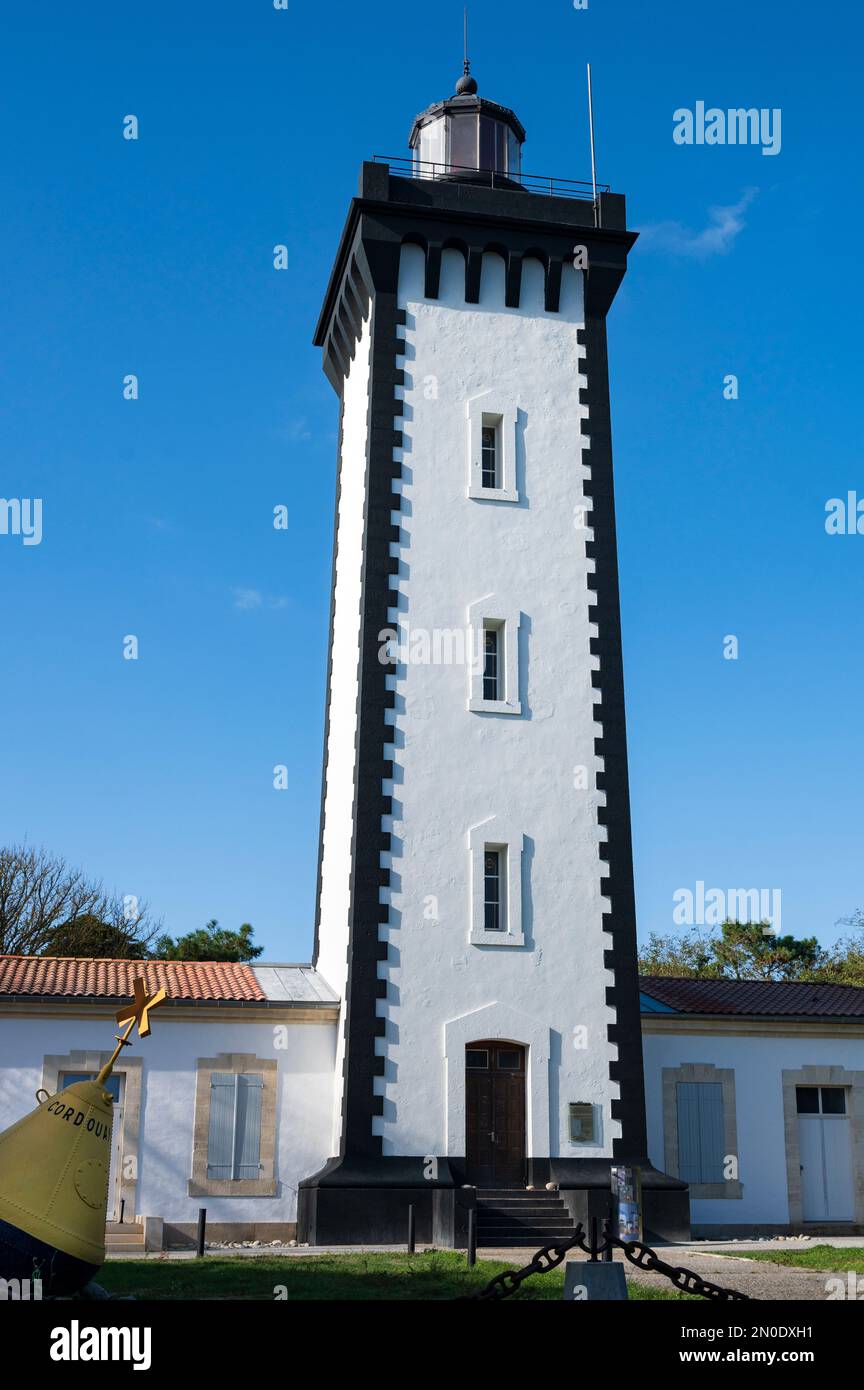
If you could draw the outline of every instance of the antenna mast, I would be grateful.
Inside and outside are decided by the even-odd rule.
[[[590,61],[587,65],[587,74],[589,121],[593,199],[595,226],[600,227],[600,211],[597,197],[595,147],[594,123],[591,65]]]

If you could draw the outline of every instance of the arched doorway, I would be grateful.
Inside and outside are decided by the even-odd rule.
[[[526,1049],[518,1044],[497,1039],[467,1043],[465,1054],[466,1108],[466,1178],[477,1187],[521,1186],[525,1180],[525,1097]]]

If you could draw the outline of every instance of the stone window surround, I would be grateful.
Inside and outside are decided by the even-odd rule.
[[[524,844],[524,834],[504,818],[495,816],[474,827],[469,831],[470,865],[469,942],[474,945],[501,948],[524,946],[525,940],[522,925],[522,864]],[[483,859],[486,848],[492,846],[506,849],[506,872],[505,909],[506,931],[486,931],[484,925],[484,870]]]
[[[468,495],[471,499],[514,503],[520,501],[516,482],[516,436],[518,412],[514,404],[490,390],[467,402],[469,465],[469,478]],[[487,488],[482,486],[482,428],[487,420],[494,420],[497,425],[501,456],[501,488]]]
[[[734,1069],[717,1067],[713,1064],[682,1063],[675,1068],[662,1068],[664,1151],[664,1167],[670,1176],[679,1177],[679,1163],[677,1089],[678,1083],[721,1083],[722,1097],[724,1124],[724,1154],[738,1157],[737,1124]],[[694,1199],[712,1199],[740,1200],[743,1196],[743,1186],[740,1177],[719,1183],[689,1184],[690,1197]]]
[[[251,1054],[230,1053],[210,1058],[198,1058],[196,1062],[196,1091],[193,1138],[192,1175],[186,1191],[190,1197],[256,1197],[273,1197],[279,1193],[275,1172],[278,1065],[276,1059],[263,1059]],[[263,1085],[261,1112],[260,1177],[256,1179],[212,1179],[207,1176],[211,1094],[211,1080],[214,1073],[252,1073],[262,1075]]]
[[[850,1071],[841,1066],[805,1066],[801,1070],[782,1070],[782,1081],[789,1217],[790,1226],[800,1227],[803,1223],[803,1197],[801,1181],[800,1147],[796,1098],[796,1087],[800,1085],[813,1086],[841,1086],[847,1088],[850,1135],[852,1146],[854,1208],[853,1224],[864,1226],[864,1071]]]
[[[521,616],[518,606],[505,603],[493,593],[469,605],[467,615],[470,638],[469,645],[469,660],[470,686],[468,708],[470,712],[512,715],[521,715],[522,709],[519,697],[519,635]],[[487,622],[497,624],[503,635],[503,671],[504,699],[488,700],[483,695],[484,647],[484,627]]]
[[[113,1066],[113,1072],[124,1076],[122,1148],[119,1169],[119,1202],[125,1202],[124,1219],[130,1223],[137,1214],[137,1207],[143,1062],[141,1057],[122,1055]],[[62,1074],[87,1072],[96,1075],[112,1056],[112,1051],[74,1050],[65,1055],[47,1055],[43,1057],[42,1086],[51,1096],[58,1091]]]

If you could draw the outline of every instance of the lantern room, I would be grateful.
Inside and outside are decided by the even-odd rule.
[[[409,141],[413,153],[414,178],[475,178],[479,175],[499,175],[517,183],[521,172],[521,152],[525,137],[525,130],[512,110],[479,96],[476,79],[471,75],[466,61],[464,74],[457,83],[454,96],[430,106],[415,119]]]

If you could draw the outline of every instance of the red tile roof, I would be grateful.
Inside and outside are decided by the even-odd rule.
[[[837,984],[658,977],[640,977],[640,988],[645,995],[682,1014],[864,1018],[864,987]]]
[[[108,998],[123,999],[132,998],[134,978],[142,976],[149,994],[164,986],[170,999],[201,1001],[261,1001],[267,999],[250,966],[237,963],[144,961],[43,957],[0,956],[0,997]]]

